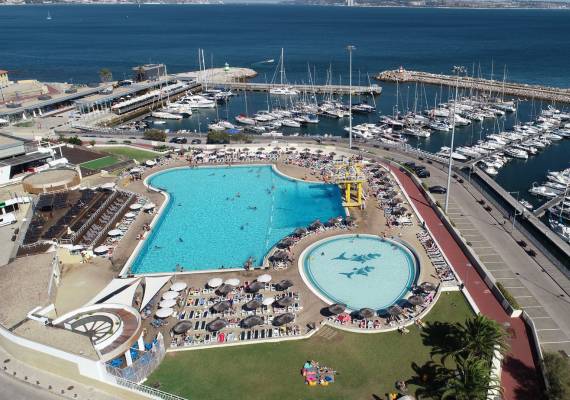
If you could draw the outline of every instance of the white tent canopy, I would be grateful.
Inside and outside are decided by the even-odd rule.
[[[270,282],[272,278],[271,275],[267,274],[261,274],[257,279],[258,282],[266,283]]]
[[[163,292],[162,299],[174,299],[178,297],[179,293],[175,291],[168,291],[164,293]]]
[[[234,286],[238,286],[240,284],[240,280],[236,278],[230,278],[232,279],[227,279],[224,283],[228,285]]]
[[[275,300],[275,299],[271,297],[268,297],[263,299],[262,304],[267,306],[272,305]]]
[[[141,311],[171,278],[171,275],[167,275],[165,276],[161,276],[145,277],[145,289],[143,297],[140,308]]]
[[[144,210],[150,210],[156,207],[156,205],[154,203],[150,202],[148,203],[146,203],[143,207]]]
[[[187,284],[184,282],[178,281],[180,282],[175,282],[175,283],[171,285],[170,290],[179,292],[187,288]]]
[[[223,282],[224,281],[220,278],[213,278],[209,280],[207,284],[208,284],[208,286],[212,288],[216,288],[220,286]]]
[[[166,318],[172,315],[174,311],[172,308],[161,308],[156,311],[155,315],[160,318]]]
[[[141,208],[142,206],[141,204],[137,203],[130,205],[129,209],[130,208],[132,210],[137,210]]]
[[[160,301],[159,306],[161,308],[171,308],[177,304],[175,303],[177,303],[175,299],[168,299]]]
[[[121,288],[126,289],[126,286],[132,285],[135,281],[139,281],[141,278],[127,278],[125,279],[114,279],[101,291],[90,301],[85,305],[91,305],[96,303],[116,292]]]
[[[129,306],[133,306],[133,300],[136,291],[139,285],[139,280],[126,288],[115,295],[104,301],[104,303],[120,304]]]
[[[108,232],[108,236],[120,236],[124,233],[121,230],[117,229],[113,229]]]

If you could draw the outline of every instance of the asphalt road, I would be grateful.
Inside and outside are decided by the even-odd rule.
[[[61,400],[62,397],[50,393],[44,389],[36,388],[30,384],[24,383],[8,376],[3,373],[0,373],[0,400],[41,400]]]

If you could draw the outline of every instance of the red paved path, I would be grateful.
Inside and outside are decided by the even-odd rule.
[[[504,389],[504,398],[508,400],[523,399],[541,399],[541,385],[535,359],[530,340],[531,331],[527,331],[525,323],[521,318],[510,318],[476,271],[471,265],[468,259],[430,206],[428,200],[409,177],[398,169],[390,166],[392,170],[397,176],[414,205],[435,237],[453,267],[460,277],[468,291],[483,314],[501,323],[509,323],[508,331],[511,336],[509,353],[504,360],[502,376],[502,385]]]

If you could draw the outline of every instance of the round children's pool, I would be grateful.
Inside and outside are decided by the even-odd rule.
[[[378,310],[387,308],[394,304],[404,297],[410,290],[418,275],[419,267],[414,256],[408,247],[402,243],[372,235],[361,235],[351,234],[337,236],[319,241],[305,250],[300,262],[300,270],[305,280],[314,290],[317,295],[328,303],[345,303],[349,309],[354,310],[367,307]]]

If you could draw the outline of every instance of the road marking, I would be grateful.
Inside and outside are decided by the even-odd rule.
[[[570,340],[564,340],[562,341],[555,341],[545,342],[541,341],[541,344],[548,344],[565,343],[570,343]]]

